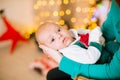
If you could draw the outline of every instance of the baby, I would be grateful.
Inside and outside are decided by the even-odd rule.
[[[102,40],[102,44],[104,43],[104,39],[103,38],[101,39],[102,34],[100,28],[98,27],[91,31],[87,30],[79,29],[81,30],[73,30],[75,29],[68,30],[61,26],[57,24],[49,22],[42,24],[38,29],[35,34],[36,38],[37,41],[39,45],[43,45],[47,47],[51,48],[60,52],[59,54],[61,53],[62,55],[67,57],[68,58],[80,63],[91,64],[92,64],[96,63],[99,59],[101,54],[102,48],[101,42]]]

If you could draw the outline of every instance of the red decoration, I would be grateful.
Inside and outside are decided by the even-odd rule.
[[[43,54],[41,57],[36,59],[31,63],[30,68],[32,69],[36,69],[40,70],[42,75],[46,76],[49,70],[58,66],[58,64],[53,58],[49,57],[47,56],[49,55]]]
[[[88,44],[89,34],[88,33],[86,34],[80,34],[78,35],[82,38],[80,38],[80,42],[81,42],[86,46],[88,47],[89,45]]]
[[[19,32],[16,31],[9,23],[5,17],[6,16],[2,16],[2,19],[5,24],[7,28],[7,31],[0,37],[0,41],[8,40],[12,40],[11,53],[14,51],[15,47],[19,40],[20,41],[27,41],[27,39],[21,36]]]

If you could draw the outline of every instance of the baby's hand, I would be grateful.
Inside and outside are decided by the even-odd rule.
[[[62,55],[60,54],[61,53],[55,50],[45,46],[46,45],[40,45],[38,46],[44,50],[42,51],[51,57],[56,61],[59,63],[62,58]]]
[[[101,36],[99,40],[99,41],[101,45],[105,46],[105,40],[103,36]]]

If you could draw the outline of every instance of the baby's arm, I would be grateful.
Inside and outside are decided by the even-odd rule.
[[[96,27],[95,29],[91,30],[90,34],[89,35],[89,43],[92,42],[96,42],[102,44],[100,45],[104,45],[105,40],[103,36],[102,37],[102,33],[100,27]]]
[[[103,36],[102,37],[102,33],[100,27],[97,26],[96,28],[90,31],[91,30],[85,29],[80,29],[76,31],[80,34],[84,34],[89,33],[89,45],[90,43],[91,42],[96,42],[102,44],[100,45],[104,45],[105,40]]]

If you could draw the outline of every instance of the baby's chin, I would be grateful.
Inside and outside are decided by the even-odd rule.
[[[69,41],[66,42],[66,47],[67,47],[73,42],[69,40]]]
[[[61,45],[62,46],[57,49],[58,50],[63,49],[69,46],[72,42],[73,41],[66,41],[65,43]]]
[[[71,44],[69,43],[65,44],[63,47],[62,46],[59,50],[67,47]]]

